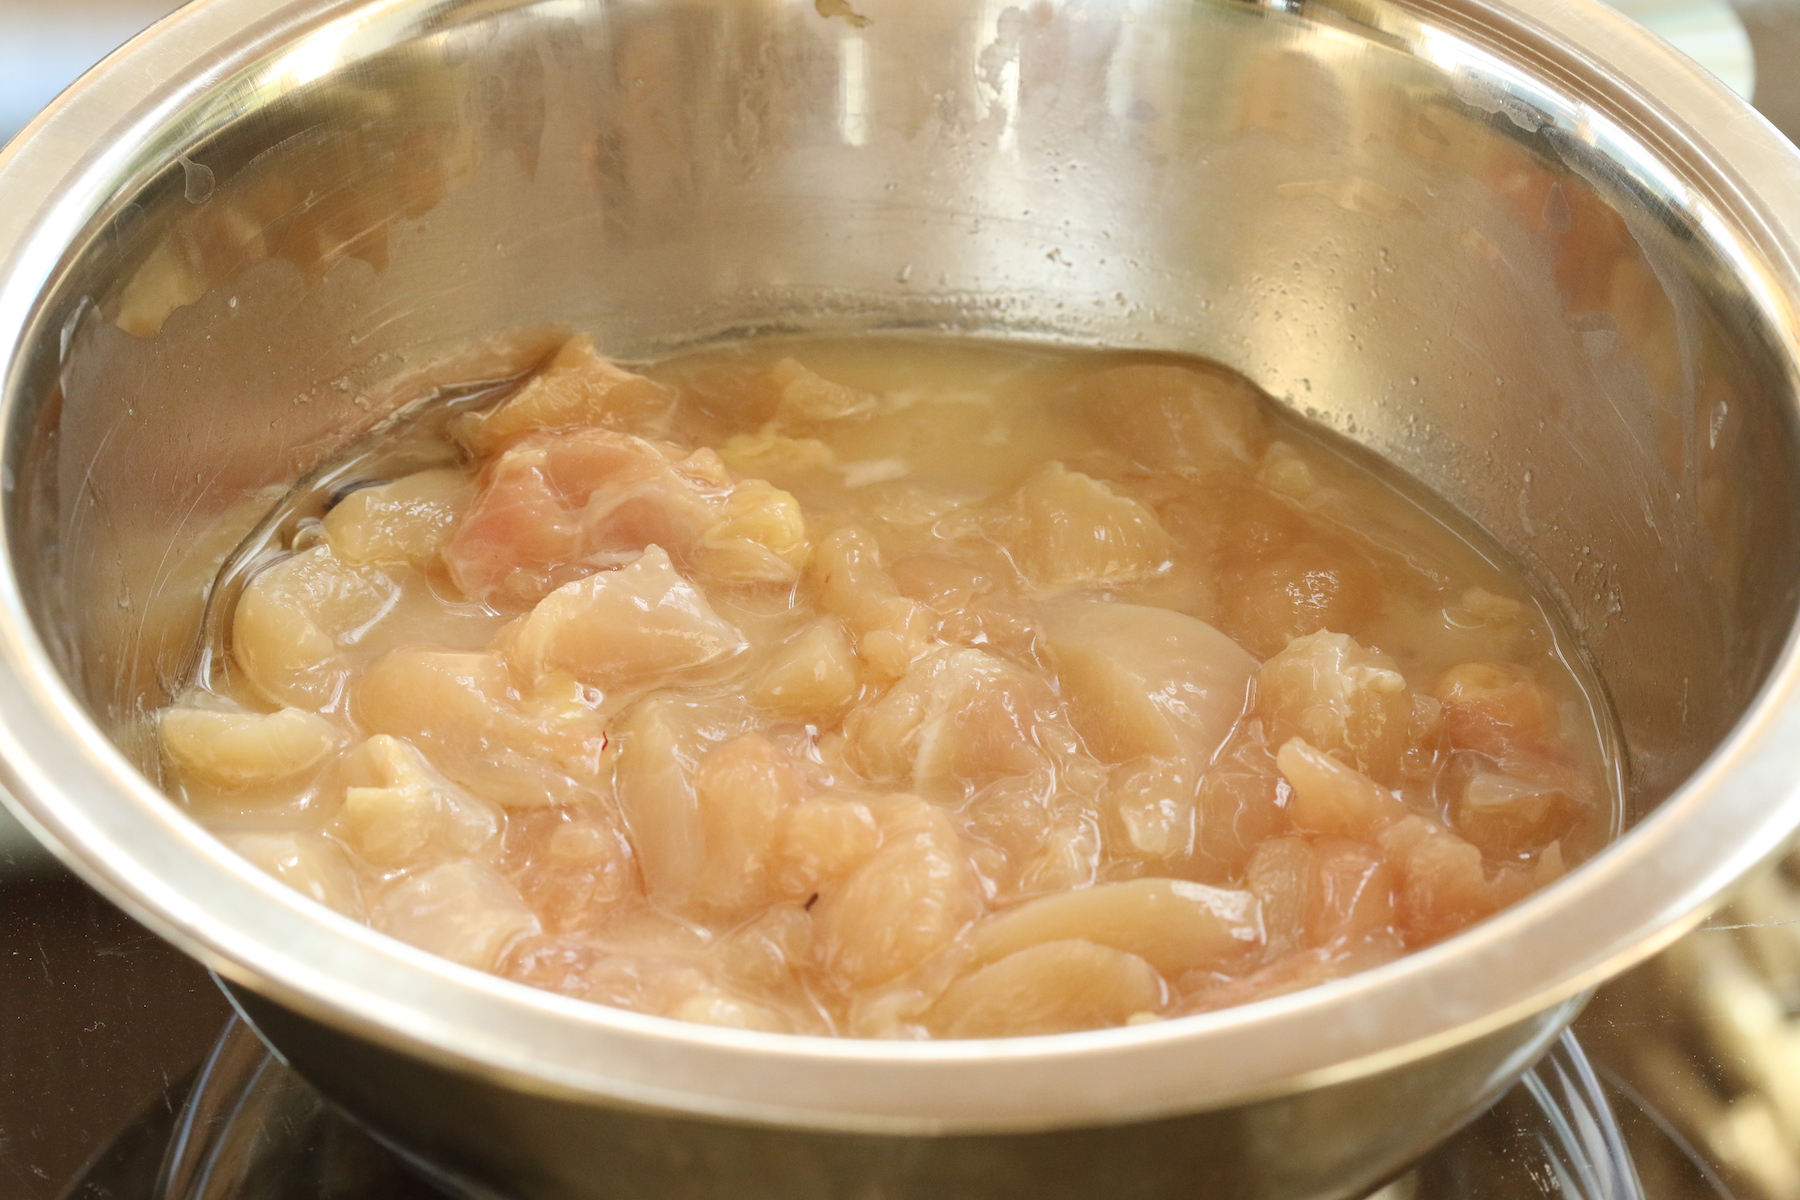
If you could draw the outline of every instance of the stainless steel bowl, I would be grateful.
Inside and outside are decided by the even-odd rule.
[[[19,813],[89,880],[222,973],[262,1032],[310,1079],[388,1138],[471,1186],[523,1197],[1338,1197],[1368,1188],[1478,1108],[1545,1046],[1585,988],[1670,941],[1800,822],[1800,704],[1791,634],[1800,593],[1800,434],[1797,429],[1800,159],[1740,101],[1642,30],[1583,0],[1312,0],[1262,5],[1216,0],[548,0],[201,0],[103,63],[0,157],[0,532],[0,758]],[[925,328],[1210,354],[1408,470],[1484,524],[1559,592],[1613,693],[1628,759],[1629,834],[1558,885],[1443,945],[1332,986],[1201,1018],[1052,1038],[914,1045],[815,1040],[707,1029],[577,1003],[439,962],[314,907],[235,858],[161,797],[146,775],[145,717],[182,671],[208,566],[280,486],[434,383],[503,372],[555,320],[589,329],[615,354],[648,355],[724,335],[793,328]]]

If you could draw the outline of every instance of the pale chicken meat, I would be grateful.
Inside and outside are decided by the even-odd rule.
[[[345,736],[338,726],[317,714],[289,706],[272,713],[247,712],[195,706],[177,706],[164,710],[159,719],[160,736],[171,765],[189,779],[222,789],[236,789],[285,780],[316,766],[341,746]]]
[[[902,595],[889,573],[883,568],[876,539],[864,531],[853,526],[841,528],[828,535],[813,549],[808,578],[819,609],[838,617],[852,634],[860,659],[884,682],[894,680],[933,646],[930,615],[922,603]]]
[[[808,556],[809,544],[804,514],[793,495],[759,479],[746,479],[734,486],[726,498],[720,518],[704,530],[692,557],[702,574],[721,583],[749,585],[787,585],[795,581]]]
[[[715,613],[702,593],[676,571],[665,551],[652,544],[632,564],[568,583],[540,601],[517,629],[510,644],[511,661],[537,681],[563,671],[585,685],[610,692],[686,677],[723,663],[748,648],[741,633]]]
[[[1073,742],[1069,735],[1058,739],[1058,700],[1044,680],[1014,664],[974,648],[941,649],[915,663],[900,680],[868,704],[859,707],[844,721],[850,761],[865,778],[902,787],[941,803],[954,803],[993,781],[1049,769],[1056,744]]]
[[[266,699],[311,709],[329,708],[337,702],[352,669],[351,648],[394,607],[399,597],[398,582],[379,569],[351,564],[337,557],[329,546],[317,546],[274,563],[248,581],[236,605],[231,642],[235,662],[247,682]]]
[[[1319,750],[1338,755],[1359,771],[1392,786],[1400,777],[1414,713],[1414,695],[1391,657],[1363,647],[1346,635],[1322,632],[1299,637],[1258,670],[1258,708],[1279,738],[1290,734],[1308,739]]]
[[[339,913],[359,920],[366,918],[363,890],[357,869],[342,844],[317,833],[273,830],[224,834],[223,841],[247,861],[300,894]]]
[[[766,340],[630,368],[576,337],[493,404],[444,417],[404,459],[434,465],[392,478],[341,467],[331,503],[283,516],[290,543],[242,555],[222,586],[199,670],[156,717],[165,786],[244,859],[304,897],[450,962],[587,1001],[731,1030],[908,1039],[1050,1035],[1165,1020],[1316,985],[1446,938],[1558,878],[1613,833],[1618,805],[1606,714],[1551,606],[1455,525],[1432,525],[1413,500],[1216,364],[909,339]]]
[[[840,881],[823,886],[814,913],[815,958],[828,983],[847,990],[884,983],[922,964],[971,926],[982,911],[979,887],[954,820],[943,810],[906,797],[884,831],[882,846]]]
[[[1053,462],[1032,475],[1013,498],[1022,526],[1012,549],[1024,577],[1036,588],[1051,589],[1137,581],[1152,578],[1170,567],[1173,544],[1151,512],[1131,498],[1117,495],[1102,482]]]
[[[461,965],[484,969],[491,967],[509,944],[522,935],[538,932],[538,920],[511,885],[492,867],[467,858],[446,862],[400,878],[389,885],[371,907],[371,921],[376,929]]]
[[[860,696],[861,672],[847,634],[838,620],[829,617],[816,620],[786,641],[774,646],[752,681],[750,694],[754,702],[771,713],[808,723],[828,724],[838,717]]]
[[[802,802],[790,811],[780,833],[777,883],[784,894],[793,898],[806,898],[819,893],[821,887],[836,882],[875,853],[882,844],[882,830],[869,803],[823,796]]]
[[[655,545],[685,564],[697,552],[703,535],[724,517],[730,482],[719,456],[707,448],[686,453],[678,446],[598,429],[580,429],[557,434],[533,434],[510,446],[484,469],[473,503],[442,552],[452,580],[466,595],[500,606],[530,604],[563,584],[601,570],[625,565]]]
[[[461,441],[478,454],[486,454],[523,435],[546,430],[598,428],[633,434],[655,434],[667,426],[676,395],[671,389],[640,374],[623,369],[598,353],[590,338],[574,337],[564,344],[548,363],[509,400],[490,411],[466,415],[457,422],[456,433]]]
[[[1173,610],[1083,598],[1046,606],[1044,627],[1062,688],[1078,728],[1096,754],[1115,763],[1144,756],[1188,758],[1198,768],[1205,767],[1228,738],[1248,704],[1250,683],[1256,672],[1256,662],[1235,643],[1205,622]]]
[[[603,716],[591,694],[568,679],[551,678],[542,688],[520,684],[502,655],[484,651],[451,651],[416,645],[397,649],[368,664],[357,681],[349,715],[365,731],[406,739],[423,751],[450,779],[509,808],[575,802],[604,792],[603,761],[609,741]]]
[[[701,764],[740,722],[729,702],[695,701],[673,695],[652,695],[632,706],[613,727],[619,746],[614,782],[615,802],[633,846],[649,900],[679,916],[702,911],[717,881],[709,872],[712,857],[698,789]],[[745,802],[760,807],[768,798],[759,795]]]
[[[437,772],[417,748],[400,739],[378,733],[345,756],[343,803],[332,826],[335,836],[372,866],[388,869],[418,866],[431,857],[446,859],[474,855],[490,844],[498,833],[501,815],[494,805],[453,784]]]
[[[1291,826],[1299,832],[1323,836],[1339,836],[1374,840],[1384,829],[1409,815],[1410,810],[1393,794],[1347,763],[1316,748],[1300,738],[1294,738],[1281,745],[1274,761],[1290,788],[1288,807]]]
[[[1166,986],[1155,968],[1139,956],[1078,939],[1047,942],[1024,949],[977,970],[951,984],[929,1014],[929,1024],[938,1036],[958,1038],[1060,1033],[1119,1025],[1138,1015],[1153,1016],[1164,1005]]]
[[[453,469],[423,470],[388,483],[356,488],[324,516],[321,527],[334,556],[351,564],[402,564],[423,568],[431,565],[453,532],[473,492],[465,472]]]
[[[1045,942],[1072,937],[1132,953],[1171,977],[1192,969],[1217,967],[1245,955],[1260,942],[1258,902],[1250,892],[1217,888],[1187,880],[1146,878],[1125,882],[1107,883],[1032,900],[995,916],[974,933],[972,943],[976,959],[987,962]]]

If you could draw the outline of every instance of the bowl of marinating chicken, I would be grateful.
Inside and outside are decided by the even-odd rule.
[[[5,349],[0,764],[19,815],[88,880],[211,967],[260,1035],[325,1095],[452,1190],[503,1197],[1362,1196],[1500,1095],[1574,1016],[1588,988],[1679,936],[1800,822],[1790,637],[1799,595],[1795,151],[1694,64],[1599,5],[886,3],[388,4],[206,0],[155,27],[91,73],[0,156],[0,331]]]

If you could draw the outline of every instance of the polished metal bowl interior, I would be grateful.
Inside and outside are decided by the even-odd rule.
[[[229,979],[263,1032],[330,1093],[407,1147],[464,1178],[536,1196],[652,1195],[654,1178],[684,1178],[685,1195],[1164,1195],[1206,1177],[1214,1195],[1328,1196],[1363,1188],[1473,1111],[1543,1046],[1582,989],[1669,941],[1800,822],[1800,714],[1790,640],[1800,588],[1800,439],[1797,435],[1800,157],[1742,103],[1657,40],[1586,0],[992,0],[200,0],[101,65],[0,157],[0,531],[0,760],[20,815],[89,879]],[[1143,1027],[1002,1043],[869,1044],[712,1030],[575,1003],[439,962],[318,909],[243,864],[166,802],[148,777],[146,717],[182,675],[210,567],[282,487],[400,404],[441,384],[509,374],[555,322],[590,331],[615,355],[648,356],[721,337],[799,329],[917,329],[1207,354],[1408,471],[1493,532],[1561,598],[1618,710],[1631,830],[1617,845],[1541,895],[1443,945],[1339,984],[1232,1011]],[[1149,1166],[1105,1193],[1122,1154]]]

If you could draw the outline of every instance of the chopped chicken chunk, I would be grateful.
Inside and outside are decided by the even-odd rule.
[[[1141,756],[1182,757],[1203,769],[1225,743],[1247,705],[1256,662],[1230,639],[1200,620],[1171,610],[1122,603],[1073,600],[1047,607],[1044,628],[1077,726],[1096,756],[1116,763]]]
[[[563,670],[582,683],[603,690],[626,689],[685,676],[720,663],[742,652],[748,646],[740,632],[716,615],[704,596],[675,569],[666,552],[653,544],[631,565],[591,575],[560,587],[536,605],[512,638],[513,661],[537,680]]]
[[[520,435],[544,430],[602,428],[627,433],[649,435],[660,431],[667,423],[675,397],[671,389],[644,376],[628,372],[599,354],[588,337],[571,338],[541,371],[499,408],[463,418],[457,429],[462,441],[475,453],[485,455]]]

